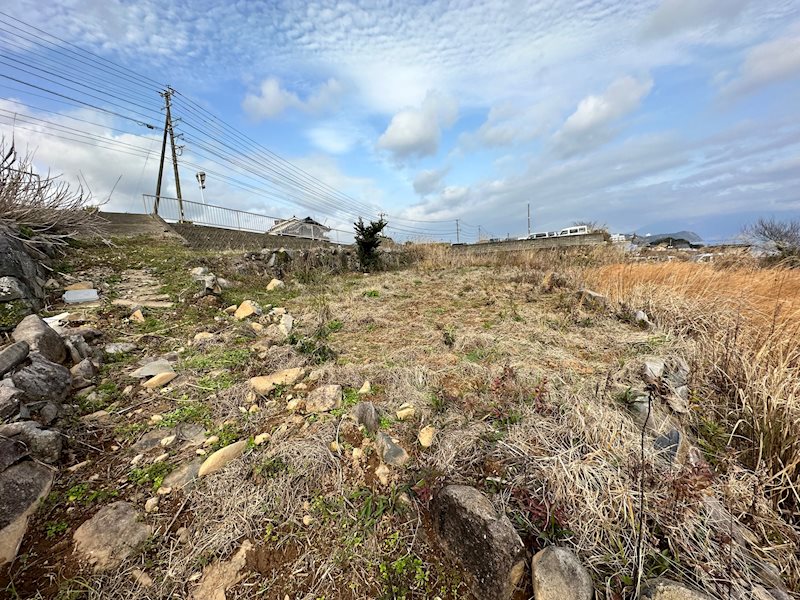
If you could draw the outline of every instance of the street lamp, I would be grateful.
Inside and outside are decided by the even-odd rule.
[[[206,176],[205,172],[196,172],[196,178],[199,184],[202,203],[205,205],[206,203],[204,197],[203,191],[205,188],[205,182]]]

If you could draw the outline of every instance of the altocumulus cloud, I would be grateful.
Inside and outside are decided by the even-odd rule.
[[[400,161],[413,156],[426,156],[435,154],[438,150],[441,136],[441,129],[451,127],[455,122],[458,116],[458,104],[451,96],[434,92],[429,92],[419,109],[409,108],[402,110],[393,116],[386,130],[380,137],[377,144],[378,148],[391,152],[396,160]]]
[[[296,94],[285,89],[277,77],[266,78],[261,84],[258,93],[248,93],[243,100],[242,106],[246,113],[254,120],[261,120],[275,118],[286,110],[291,108],[310,113],[320,113],[334,108],[338,102],[343,92],[343,87],[338,80],[332,78],[322,84],[304,100]]]

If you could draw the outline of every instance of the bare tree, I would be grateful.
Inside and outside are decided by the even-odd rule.
[[[605,224],[601,224],[599,221],[585,220],[577,220],[572,223],[573,226],[586,226],[589,232],[607,232],[609,227]]]
[[[9,145],[0,139],[0,224],[9,225],[21,233],[29,245],[45,244],[59,246],[67,244],[67,240],[77,235],[98,233],[101,221],[97,215],[97,207],[90,205],[91,196],[84,193],[82,187],[74,189],[56,176],[37,174],[33,169],[33,155],[19,155],[13,143]]]
[[[772,247],[785,257],[800,255],[800,219],[793,219],[782,221],[772,218],[759,218],[756,222],[744,228],[743,233],[757,243],[765,247]]]

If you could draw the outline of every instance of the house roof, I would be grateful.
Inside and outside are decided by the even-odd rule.
[[[326,232],[331,229],[322,224],[317,222],[310,217],[299,219],[293,216],[292,218],[278,221],[273,227],[268,230],[269,233],[279,233],[298,225],[307,225],[316,227]]]

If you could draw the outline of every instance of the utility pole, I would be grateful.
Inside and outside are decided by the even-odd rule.
[[[456,231],[457,243],[460,243],[459,224],[459,219],[456,219]]]
[[[154,206],[154,213],[158,215],[158,207],[160,202],[163,177],[163,172],[166,149],[167,136],[169,136],[171,147],[177,197],[179,202],[180,222],[184,221],[184,212],[183,208],[176,149],[175,138],[171,116],[171,97],[174,92],[169,86],[167,89],[161,94],[165,101],[165,122],[160,161],[156,192],[156,198]]]
[[[530,209],[530,203],[528,203],[527,206],[527,221],[528,237],[530,237],[531,231]]]
[[[478,242],[482,241],[481,240],[481,227],[479,224],[478,229]]]

